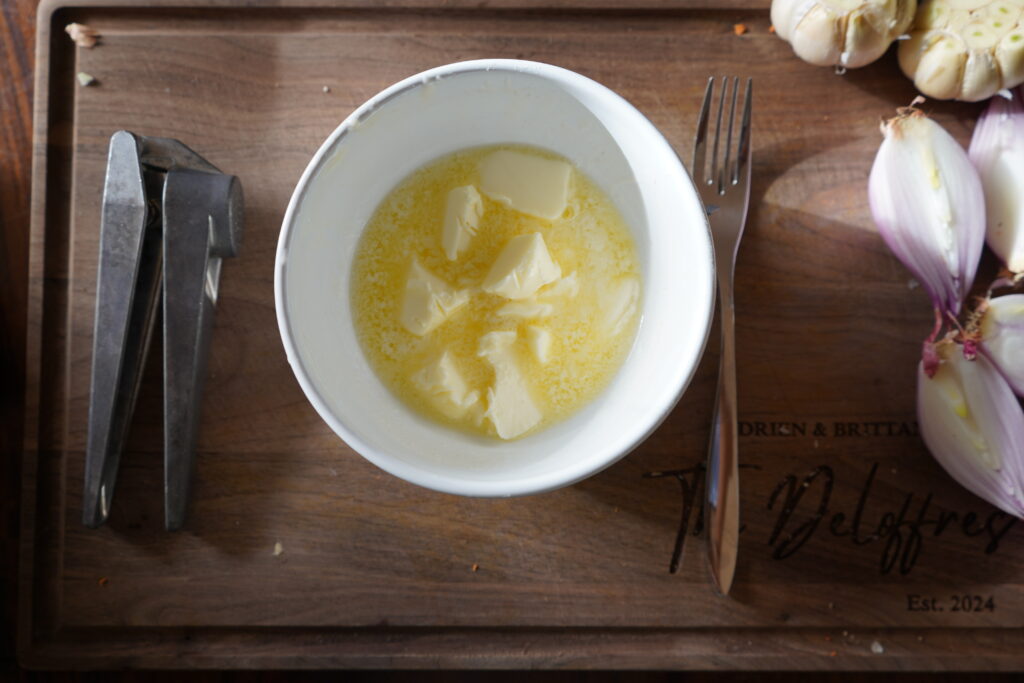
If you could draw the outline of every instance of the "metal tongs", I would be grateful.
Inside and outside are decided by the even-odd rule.
[[[108,519],[120,457],[127,437],[160,304],[163,318],[165,527],[169,530],[179,529],[184,523],[191,485],[206,362],[223,258],[237,255],[242,231],[243,209],[242,188],[237,177],[224,174],[178,140],[140,136],[120,130],[111,137],[102,206],[102,220],[83,509],[83,524],[96,528]]]

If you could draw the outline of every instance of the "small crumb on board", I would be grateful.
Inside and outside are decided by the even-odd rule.
[[[278,556],[282,555],[284,551],[283,546],[281,542],[275,542],[273,550],[273,556],[277,557]]]
[[[733,25],[733,31],[735,35],[740,36],[748,32],[748,29],[746,25],[741,23],[738,23]]]
[[[91,48],[95,46],[100,35],[96,30],[86,25],[77,23],[71,23],[66,26],[65,30],[78,47]]]
[[[86,87],[93,85],[97,82],[95,78],[91,75],[85,72],[79,72],[76,77],[78,82],[81,86]]]

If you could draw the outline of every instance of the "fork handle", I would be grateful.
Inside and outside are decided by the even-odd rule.
[[[728,595],[734,576],[738,545],[739,523],[738,450],[734,324],[734,312],[731,276],[724,274],[719,279],[721,346],[720,365],[708,457],[705,518],[708,525],[708,554],[711,572],[716,589],[724,595]]]

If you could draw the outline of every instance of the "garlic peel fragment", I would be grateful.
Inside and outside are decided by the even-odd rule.
[[[890,248],[928,292],[934,307],[942,312],[958,313],[963,299],[973,283],[984,239],[985,213],[984,197],[979,177],[963,149],[941,126],[916,109],[908,108],[882,126],[884,138],[869,175],[869,198],[872,215],[882,237]]]
[[[1024,200],[1021,195],[1024,182],[1024,87],[1019,87],[1010,93],[1010,98],[994,97],[976,125],[968,152],[970,158],[979,172],[984,190],[986,203],[986,242],[1014,274],[1024,272]]]
[[[972,360],[966,360],[956,345],[947,342],[941,352],[943,358],[933,379],[927,376],[921,363],[918,368],[917,389],[918,418],[923,440],[935,459],[956,481],[975,494],[1009,514],[1024,518],[1024,412],[1005,380],[983,354]]]
[[[777,34],[791,44],[796,54],[803,60],[815,65],[854,68],[866,65],[878,59],[896,39],[910,27],[917,5],[916,0],[773,0],[771,7],[771,20]]]

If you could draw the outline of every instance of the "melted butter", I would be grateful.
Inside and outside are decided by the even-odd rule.
[[[531,216],[484,196],[484,208],[477,233],[455,261],[448,260],[441,242],[447,195],[455,187],[479,184],[480,161],[495,150],[511,149],[549,159],[561,159],[548,152],[517,145],[468,149],[436,160],[409,175],[381,202],[366,227],[355,256],[351,287],[355,326],[363,352],[383,383],[412,409],[450,426],[477,434],[496,435],[492,423],[483,417],[484,404],[455,419],[412,379],[446,350],[468,388],[485,395],[495,381],[495,368],[478,354],[480,338],[492,331],[516,331],[515,360],[543,417],[532,433],[575,413],[604,389],[629,352],[639,321],[639,305],[617,327],[617,334],[607,330],[605,308],[624,278],[640,278],[635,245],[623,219],[606,194],[577,168],[572,169],[568,202],[564,213],[553,221]],[[538,300],[554,305],[554,315],[528,319],[499,312],[510,300],[480,291],[480,285],[505,245],[515,236],[539,232],[563,277],[576,273],[578,287],[559,287],[557,282],[539,290]],[[413,335],[401,325],[400,316],[407,275],[413,259],[453,287],[471,290],[470,301],[426,336]],[[532,327],[548,331],[550,342],[544,364],[531,349]]]

